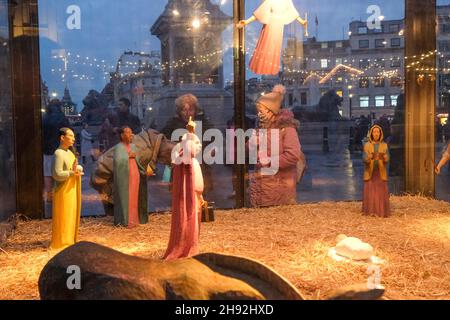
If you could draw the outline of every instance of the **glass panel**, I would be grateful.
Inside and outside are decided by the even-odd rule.
[[[442,160],[443,165],[446,158],[450,159],[449,145],[450,139],[450,122],[449,120],[450,106],[450,42],[449,38],[450,12],[450,0],[437,0],[437,22],[438,20],[437,37],[438,48],[437,63],[438,73],[436,82],[437,86],[436,113],[436,165]],[[450,201],[450,167],[448,161],[442,168],[439,175],[436,176],[436,197],[443,200]]]
[[[8,11],[8,1],[4,0],[0,0],[0,178],[0,221],[4,221],[16,212],[15,173],[15,159],[14,154],[12,106],[11,75],[11,71],[9,34]]]
[[[199,137],[209,129],[216,129],[223,134],[232,121],[233,113],[232,1],[133,0],[129,1],[90,0],[79,2],[55,0],[41,0],[39,5],[41,73],[44,83],[43,90],[45,115],[43,115],[44,129],[50,132],[47,139],[46,163],[50,165],[53,152],[57,145],[54,141],[57,128],[69,124],[76,132],[80,164],[84,164],[86,173],[83,179],[82,215],[96,215],[111,212],[110,197],[104,197],[91,187],[90,179],[103,154],[119,142],[119,137],[113,131],[126,124],[134,131],[136,144],[144,166],[150,161],[153,138],[150,130],[155,129],[164,133],[167,140],[162,145],[162,150],[167,150],[174,129],[185,128],[189,115],[199,122],[197,128]],[[229,208],[235,205],[232,172],[232,166],[202,164],[205,186],[204,199],[215,202],[216,207]],[[148,211],[167,211],[171,206],[171,194],[164,164],[158,163],[156,176],[148,178]],[[191,99],[181,101],[176,107],[175,100],[184,94],[192,94],[198,98],[198,105]],[[212,142],[203,137],[203,147],[218,145],[220,140]],[[59,123],[49,121],[49,113],[56,111]],[[48,217],[51,210],[51,203],[47,202],[46,211]],[[83,122],[89,125],[83,131]]]
[[[377,123],[383,127],[385,138],[396,155],[401,153],[402,137],[392,136],[403,131],[391,132],[391,124],[394,119],[403,126],[403,117],[394,117],[397,112],[402,116],[403,86],[389,86],[393,78],[403,80],[404,41],[396,49],[391,44],[391,38],[403,38],[404,14],[405,9],[404,2],[383,0],[376,2],[353,0],[345,1],[345,6],[336,0],[314,1],[293,0],[294,6],[302,18],[308,13],[309,35],[305,35],[303,26],[297,21],[291,20],[284,28],[282,47],[282,63],[278,73],[269,77],[253,73],[249,63],[258,42],[264,36],[261,30],[263,21],[256,21],[246,26],[247,63],[249,67],[247,77],[260,79],[262,89],[257,92],[247,87],[247,112],[255,115],[255,102],[261,92],[268,92],[275,84],[282,83],[287,91],[283,105],[288,107],[288,94],[294,94],[292,111],[296,119],[300,121],[299,138],[309,166],[296,190],[298,202],[330,200],[357,200],[362,198],[363,178],[362,146],[367,140],[366,136],[370,125]],[[394,162],[395,171],[390,172],[390,193],[400,193],[403,187],[402,160],[400,155]],[[246,18],[250,17],[260,5],[260,1],[246,1]],[[396,106],[386,99],[392,95],[398,96]],[[266,28],[272,30],[269,22]],[[340,62],[342,66],[336,67]]]

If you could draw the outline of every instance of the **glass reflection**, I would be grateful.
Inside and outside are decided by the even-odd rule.
[[[379,1],[375,6],[366,1],[346,1],[345,6],[333,0],[314,2],[295,0],[293,4],[302,18],[307,13],[309,35],[305,35],[303,28],[295,21],[285,26],[280,69],[277,75],[256,75],[247,69],[247,117],[256,119],[255,101],[263,94],[270,92],[274,85],[281,83],[287,88],[282,106],[291,110],[300,122],[299,137],[307,162],[307,169],[297,189],[297,201],[302,202],[332,200],[360,200],[362,196],[363,173],[362,146],[367,140],[368,129],[375,124],[380,125],[385,133],[385,139],[393,153],[389,181],[390,192],[397,194],[403,192],[403,131],[404,125],[403,72],[405,63],[404,50],[404,1]],[[255,22],[246,26],[247,66],[261,34],[262,23]],[[246,2],[246,19],[258,8],[258,2]]]
[[[449,73],[450,59],[450,43],[449,39],[450,29],[450,2],[447,0],[437,0],[437,19],[438,25],[436,30],[437,46],[437,68],[438,72],[437,77],[437,89],[436,112],[435,122],[436,124],[436,152],[435,157],[437,166],[442,158],[446,158],[448,150],[450,138],[450,123],[449,119],[450,107],[450,77]],[[436,178],[436,198],[448,201],[450,201],[450,167],[444,164]]]
[[[74,129],[77,139],[77,148],[86,173],[83,179],[83,215],[97,215],[111,212],[111,192],[97,192],[91,183],[99,180],[93,172],[104,165],[109,150],[118,143],[117,129],[125,125],[130,126],[136,137],[150,137],[154,130],[163,132],[169,142],[174,129],[186,127],[183,111],[175,103],[177,98],[186,94],[194,94],[198,99],[198,104],[193,112],[194,120],[202,122],[203,132],[209,128],[215,128],[224,132],[233,112],[232,11],[232,1],[188,0],[135,0],[111,4],[107,0],[78,2],[68,1],[44,0],[39,2],[40,39],[43,106],[43,121],[48,130],[54,130],[47,125],[50,110],[57,103],[58,114],[63,113],[65,118]],[[216,203],[218,207],[229,208],[234,206],[231,168],[214,164],[203,167],[206,186],[205,199]],[[148,211],[166,211],[171,205],[169,183],[162,178],[166,168],[164,163],[159,163],[156,175],[148,179]],[[48,217],[51,210],[51,195],[47,199],[46,211]],[[43,157],[51,159],[51,149]],[[127,23],[120,22],[122,17],[127,17]],[[141,151],[145,155],[146,144]],[[105,171],[110,170],[107,162]]]
[[[13,129],[12,108],[11,73],[8,16],[8,1],[4,0],[0,0],[0,177],[0,222],[6,220],[16,211],[15,177],[15,169],[14,146],[12,127]]]

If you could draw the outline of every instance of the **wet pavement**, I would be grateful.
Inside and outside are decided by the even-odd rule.
[[[303,145],[303,150],[307,159],[308,167],[304,177],[297,188],[297,198],[299,203],[306,202],[333,201],[358,201],[362,200],[363,180],[363,165],[361,152],[350,152],[345,142],[341,141],[331,146],[329,152],[325,152],[316,146]],[[212,183],[212,188],[204,194],[206,200],[215,202],[215,207],[227,209],[235,207],[235,200],[233,196],[232,177],[232,166],[214,165],[211,167]],[[161,212],[170,210],[171,202],[171,194],[167,183],[162,182],[162,174],[165,166],[159,165],[157,175],[148,179],[148,202],[149,212]],[[84,166],[86,174],[82,180],[83,199],[82,206],[82,216],[105,215],[100,196],[89,184],[89,179],[92,163]],[[436,179],[436,199],[450,201],[450,175],[448,165]],[[391,194],[401,194],[403,190],[403,179],[399,177],[389,177],[389,189]],[[46,203],[46,217],[51,217],[51,203]],[[439,145],[436,150],[442,150]],[[436,158],[440,155],[438,151]]]

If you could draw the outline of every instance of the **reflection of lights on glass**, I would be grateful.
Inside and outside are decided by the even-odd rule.
[[[47,111],[45,109],[41,109],[41,112],[44,113]]]
[[[349,97],[352,98],[353,98],[353,94],[350,94]]]
[[[352,34],[351,30],[350,32],[349,30],[348,35],[351,36]]]
[[[220,4],[223,5],[226,3],[226,0],[221,0]]]
[[[384,16],[380,16],[379,19],[381,21],[382,21],[386,18]]]
[[[349,85],[348,88],[350,90],[354,87],[351,85]]]
[[[192,25],[194,29],[198,29],[200,26],[200,20],[197,18],[193,20]]]
[[[399,31],[399,36],[403,36],[404,32],[404,29],[403,29]]]
[[[152,111],[153,109],[154,108],[150,107],[149,106],[148,111]]]
[[[56,98],[58,95],[56,91],[53,91],[51,95],[53,98]]]
[[[387,44],[387,41],[384,41],[382,42],[384,46],[385,45]]]
[[[172,11],[174,16],[179,16],[180,15],[179,11],[175,9],[175,10]]]

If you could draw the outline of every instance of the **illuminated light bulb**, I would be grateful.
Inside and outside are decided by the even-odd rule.
[[[200,28],[200,26],[201,24],[199,19],[197,18],[193,20],[192,25],[194,29],[196,29]]]

